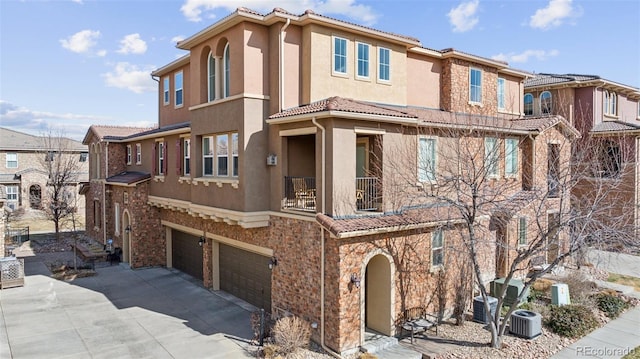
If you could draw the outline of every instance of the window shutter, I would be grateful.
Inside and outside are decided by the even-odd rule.
[[[183,175],[182,174],[182,169],[181,167],[183,155],[181,149],[181,141],[179,138],[176,142],[176,174],[179,176]]]
[[[152,174],[154,175],[158,174],[157,173],[156,169],[158,160],[156,154],[156,148],[157,144],[154,142],[152,146]]]
[[[167,153],[168,153],[167,146],[167,141],[163,142],[163,163],[162,173],[165,175],[167,175],[167,164],[168,160]]]

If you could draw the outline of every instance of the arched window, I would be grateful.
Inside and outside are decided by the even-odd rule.
[[[548,91],[544,91],[540,96],[540,100],[541,114],[551,114],[552,110],[552,96],[550,92]]]
[[[230,93],[230,62],[229,49],[229,45],[228,42],[225,46],[223,56],[224,75],[223,92],[223,97],[228,97]]]
[[[533,101],[534,99],[532,94],[528,93],[524,95],[524,114],[527,115],[533,115]]]
[[[604,91],[603,96],[603,113],[607,114],[609,113],[610,103],[610,95],[608,91]]]
[[[213,53],[210,53],[208,57],[208,69],[207,67],[208,73],[208,101],[214,101],[216,96],[215,91],[215,70],[216,72],[215,63],[215,59],[213,55]]]
[[[603,96],[603,112],[604,114],[613,116],[617,115],[617,96],[616,92],[604,91]]]
[[[616,93],[613,92],[609,95],[611,95],[610,100],[610,115],[616,115],[617,113],[617,97]]]

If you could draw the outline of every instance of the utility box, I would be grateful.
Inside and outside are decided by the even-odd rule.
[[[506,292],[504,300],[504,304],[508,306],[512,306],[516,304],[516,300],[518,296],[522,291],[524,287],[524,281],[516,279],[510,279]],[[497,297],[499,293],[504,285],[506,278],[500,278],[495,280],[490,283],[490,293],[493,297]],[[517,304],[518,306],[527,300],[529,293],[528,287],[527,290],[521,301]]]
[[[564,283],[556,283],[551,286],[552,304],[560,306],[570,304],[570,297],[568,285]]]
[[[497,307],[498,299],[490,296],[487,297],[487,301],[490,309],[490,313],[486,312],[484,304],[483,298],[481,295],[474,298],[473,305],[473,321],[484,324],[489,324],[495,314]]]

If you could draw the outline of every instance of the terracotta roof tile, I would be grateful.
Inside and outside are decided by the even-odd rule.
[[[97,125],[91,125],[83,141],[84,144],[88,139],[90,133],[94,133],[101,141],[106,137],[111,137],[116,138],[125,137],[145,131],[150,130],[154,128],[131,127],[121,126]]]
[[[607,121],[600,123],[594,127],[591,131],[593,133],[622,132],[631,131],[640,131],[640,126],[619,121]]]
[[[269,119],[283,118],[288,117],[322,112],[327,111],[336,111],[386,116],[399,117],[415,118],[417,117],[401,110],[376,104],[359,101],[351,99],[339,97],[332,97],[309,104],[285,110],[270,116]]]
[[[110,177],[106,179],[106,184],[125,184],[129,185],[135,183],[151,179],[151,175],[150,173],[130,171],[130,172],[125,171],[119,174]]]

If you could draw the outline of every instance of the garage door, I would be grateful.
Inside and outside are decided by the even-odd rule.
[[[220,273],[220,288],[225,291],[254,305],[260,308],[264,308],[266,312],[271,312],[271,270],[268,268],[269,258],[264,256],[226,245],[220,244],[219,249]]]
[[[199,237],[175,230],[172,230],[172,262],[173,268],[177,269],[201,280],[203,279],[203,249],[198,245]]]

